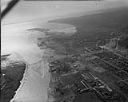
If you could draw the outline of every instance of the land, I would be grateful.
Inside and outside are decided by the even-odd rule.
[[[13,99],[15,101],[21,101],[28,102],[28,100],[32,102],[39,102],[44,101],[55,102],[85,102],[85,100],[88,102],[127,102],[128,98],[127,88],[128,84],[128,72],[127,68],[128,63],[127,58],[127,45],[121,44],[127,42],[127,32],[128,20],[127,22],[128,14],[127,15],[128,8],[122,8],[118,9],[112,9],[111,11],[107,11],[107,10],[97,14],[93,14],[84,16],[65,19],[61,19],[48,22],[51,23],[51,27],[58,24],[68,24],[76,28],[77,32],[63,32],[62,28],[58,33],[58,29],[54,30],[50,30],[50,28],[39,28],[37,27],[33,29],[28,29],[29,33],[36,31],[35,34],[39,34],[34,36],[36,42],[36,46],[38,46],[41,50],[45,50],[45,52],[41,54],[35,54],[35,50],[38,51],[35,47],[24,46],[28,44],[23,45],[24,49],[20,49],[19,53],[23,55],[25,60],[30,59],[26,62],[28,62],[32,59],[36,60],[34,56],[42,56],[41,61],[37,61],[37,63],[31,64],[28,68],[28,70],[24,73],[24,77],[21,82],[21,88],[18,83],[17,89],[11,93],[17,93]],[[2,57],[2,61],[6,59],[5,57]],[[49,80],[49,72],[50,74],[50,83]],[[23,75],[22,70],[20,75]],[[20,33],[15,32],[16,35]],[[32,46],[34,45],[31,41]],[[44,59],[47,60],[45,63]],[[47,99],[47,94],[49,95]],[[24,51],[24,53],[20,53]],[[14,87],[14,83],[12,86]],[[10,99],[13,97],[12,95]],[[48,87],[48,94],[47,92]],[[24,36],[27,37],[27,35]],[[126,38],[126,40],[123,39]]]
[[[22,60],[16,57],[19,57],[15,55],[16,56],[9,54],[5,55],[2,55],[1,58],[1,75],[0,73],[1,79],[1,101],[4,102],[8,102],[14,97],[15,93],[16,89],[17,90],[21,83],[19,82],[22,80],[24,72],[26,68],[26,63]],[[13,57],[13,61],[12,59]]]
[[[54,54],[49,57],[49,69],[51,76],[49,87],[49,100],[56,102],[84,102],[86,97],[86,102],[127,102],[128,98],[127,90],[128,84],[127,82],[128,78],[128,71],[127,44],[125,47],[124,45],[127,41],[127,30],[128,22],[127,18],[128,16],[126,13],[128,10],[128,8],[123,8],[119,9],[114,9],[110,11],[105,11],[101,13],[84,16],[65,19],[60,19],[49,22],[64,23],[74,25],[78,31],[76,33],[70,36],[54,35],[48,37],[49,40],[46,39],[46,42],[53,42],[51,43],[47,43],[46,46],[54,51]],[[112,40],[117,39],[119,40]]]

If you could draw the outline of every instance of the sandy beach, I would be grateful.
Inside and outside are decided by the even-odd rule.
[[[11,102],[36,102],[46,102],[48,98],[47,91],[47,90],[49,86],[50,76],[48,71],[49,71],[47,59],[46,56],[47,58],[48,49],[40,49],[37,44],[38,42],[37,38],[43,38],[43,40],[46,36],[47,35],[43,32],[39,30],[33,29],[34,28],[49,29],[49,32],[65,32],[69,37],[69,33],[71,34],[75,32],[76,32],[76,30],[74,26],[66,24],[44,23],[41,27],[39,23],[38,25],[34,24],[34,26],[33,26],[32,22],[30,27],[30,23],[26,24],[19,24],[12,26],[4,26],[2,29],[2,47],[2,54],[13,53],[18,53],[24,60],[27,64],[27,67],[25,71],[24,76],[21,82],[21,84],[17,91],[16,90],[16,94],[14,97]],[[9,33],[9,34],[7,33],[8,31]],[[52,26],[55,25],[57,26]],[[7,29],[9,30],[4,30]]]
[[[41,48],[37,46],[38,41],[36,40],[39,38],[45,38],[46,36],[44,32],[37,30],[30,30],[28,29],[38,28],[42,30],[43,29],[49,29],[50,32],[64,32],[67,34],[74,32],[73,33],[77,31],[75,27],[73,25],[63,24],[47,24],[48,21],[51,20],[58,18],[64,18],[74,16],[78,16],[79,12],[83,12],[82,15],[85,15],[96,10],[100,10],[108,8],[112,8],[114,3],[108,3],[110,2],[104,3],[99,3],[88,2],[87,4],[83,2],[77,3],[79,2],[74,2],[73,5],[70,1],[68,5],[68,7],[66,2],[51,2],[42,4],[46,6],[42,6],[39,2],[36,2],[36,4],[29,2],[31,3],[24,3],[24,2],[20,4],[13,10],[14,11],[7,16],[2,23],[1,34],[1,46],[2,44],[1,50],[1,54],[6,54],[15,52],[19,54],[24,60],[27,64],[27,67],[22,80],[20,86],[16,92],[16,94],[12,100],[11,102],[47,102],[48,97],[47,92],[47,90],[49,86],[49,82],[50,78],[48,70],[49,70],[48,65],[48,63],[44,53],[48,51],[48,49],[39,49]],[[122,6],[122,4],[118,5],[117,5],[113,7],[121,6]],[[39,10],[43,8],[43,11]],[[20,11],[22,12],[18,13],[16,13]],[[60,6],[55,6],[58,5]],[[87,5],[89,6],[84,6]],[[32,10],[35,9],[34,11]],[[86,11],[84,10],[87,9]]]

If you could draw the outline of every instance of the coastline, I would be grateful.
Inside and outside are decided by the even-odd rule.
[[[43,34],[43,35],[39,33],[39,31],[32,33],[30,33],[34,31],[23,31],[27,29],[27,28],[23,27],[26,29],[20,28],[20,30],[10,30],[13,31],[9,33],[13,34],[12,38],[15,39],[17,39],[17,37],[18,36],[14,35],[18,33],[21,38],[24,42],[19,43],[19,41],[17,44],[15,47],[17,48],[13,49],[16,50],[16,54],[17,52],[24,60],[27,64],[27,65],[24,75],[23,73],[23,78],[19,87],[16,92],[16,93],[11,101],[12,102],[21,102],[19,101],[28,102],[42,102],[42,98],[43,100],[43,102],[47,102],[48,96],[47,94],[49,86],[50,78],[49,72],[48,61],[47,61],[50,56],[49,54],[53,53],[48,51],[52,51],[47,48],[39,49],[41,48],[37,45],[38,41],[33,41],[38,39],[38,37],[42,37],[44,38],[47,36]],[[57,24],[59,28],[58,29],[58,34],[65,31],[66,32],[68,32],[64,34],[66,35],[72,31],[74,32],[75,31],[74,27],[69,25],[69,26],[65,24]],[[52,24],[51,24],[47,26],[47,27],[51,26],[52,28],[48,28],[51,29],[48,31],[52,34],[53,31],[55,35],[57,32],[57,28],[54,28],[53,29]],[[24,49],[17,49],[18,46],[17,45],[20,44],[21,44],[20,48],[22,46],[24,46]],[[34,39],[31,39],[31,34],[35,34],[35,35]],[[7,53],[13,53],[13,51],[12,47],[9,52],[4,52]],[[24,35],[22,35],[22,33],[27,34],[26,38],[24,40]],[[34,50],[36,50],[37,51],[33,53]],[[69,30],[67,29],[68,27],[69,29]],[[59,26],[61,25],[62,27]],[[54,35],[49,35],[52,36]],[[26,41],[29,40],[31,41]],[[11,41],[7,42],[8,43]],[[42,28],[43,30],[43,27]],[[27,45],[24,45],[25,44]]]
[[[43,28],[42,25],[35,25],[30,22],[29,23],[31,24],[26,26],[28,27],[19,24],[19,26],[15,25],[14,27],[11,27],[11,30],[12,32],[8,34],[13,34],[12,39],[6,39],[11,41],[10,42],[14,40],[14,41],[12,44],[14,44],[14,48],[11,48],[11,50],[17,50],[23,56],[27,63],[29,63],[28,66],[25,71],[24,76],[21,82],[21,84],[17,91],[16,90],[16,95],[14,97],[11,102],[42,102],[42,99],[44,99],[44,102],[47,102],[47,90],[49,86],[50,76],[48,71],[49,69],[47,61],[43,58],[45,54],[43,53],[47,52],[47,49],[44,48],[40,50],[41,49],[37,46],[37,42],[36,44],[31,41],[29,43],[28,38],[30,41],[29,35],[27,30],[26,32],[26,28],[27,29],[33,28],[37,26],[37,28]],[[34,65],[32,64],[36,61],[37,62],[41,60],[42,61]],[[4,46],[8,44],[10,45],[6,47],[8,47],[12,45],[7,41],[6,42],[8,43],[4,45]],[[51,42],[47,44],[56,44],[53,42]],[[58,45],[56,45],[52,47],[58,47]],[[13,38],[13,37],[17,36],[16,39]],[[15,27],[19,29],[14,29]],[[45,39],[45,35],[43,35],[44,37]],[[9,31],[5,32],[8,33]],[[62,49],[59,50],[63,50],[63,47]],[[17,41],[15,42],[15,39]],[[35,22],[37,23],[36,20]],[[8,26],[7,28],[9,29]],[[43,61],[45,60],[46,62]],[[22,31],[23,29],[23,33]],[[56,33],[55,31],[54,33]],[[18,41],[17,39],[18,37]],[[23,43],[22,41],[23,39]],[[25,30],[25,33],[24,31]],[[17,35],[18,34],[20,35]]]

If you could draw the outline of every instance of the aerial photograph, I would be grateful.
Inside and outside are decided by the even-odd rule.
[[[128,102],[128,0],[1,0],[1,70],[0,77],[1,95],[0,102]]]

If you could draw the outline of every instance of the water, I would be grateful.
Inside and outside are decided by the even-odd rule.
[[[84,12],[82,13],[87,14],[89,12],[95,12],[95,10],[100,10],[108,8],[113,8],[123,6],[128,6],[128,4],[127,0],[122,0],[117,2],[117,0],[107,0],[102,2],[94,1],[67,1],[52,1],[44,2],[38,1],[34,2],[30,1],[28,2],[24,1],[20,1],[18,5],[6,16],[2,22],[4,24],[11,24],[15,23],[31,21],[41,19],[45,21],[49,20],[50,19],[55,19],[57,17],[63,17],[67,15],[67,16],[71,16],[75,13]],[[126,2],[121,2],[124,1]],[[75,16],[77,16],[76,14]]]
[[[40,36],[45,37],[45,34],[40,32],[30,32],[26,29],[38,28],[42,28],[46,26],[46,22],[47,22],[52,19],[70,17],[75,16],[79,16],[80,12],[82,12],[82,15],[86,15],[90,12],[95,12],[95,10],[101,11],[103,9],[108,8],[119,7],[124,5],[123,3],[107,2],[83,2],[85,1],[79,2],[62,2],[64,1],[58,2],[29,2],[21,1],[5,18],[2,22],[1,41],[1,45],[2,45],[1,49],[1,53],[4,54],[15,52],[21,55],[28,64],[31,64],[37,62],[42,59],[45,50],[40,50],[40,49],[35,42],[36,37]],[[41,102],[43,98],[44,99],[46,100],[47,96],[48,78],[47,80],[48,77],[44,78],[41,78],[45,76],[42,74],[48,71],[48,70],[43,62],[41,68],[37,68],[37,66],[34,67],[34,69],[31,65],[28,70],[29,71],[25,73],[25,77],[22,81],[23,85],[17,92],[15,97],[16,101],[32,102]],[[66,29],[65,30],[65,25],[58,31],[70,31]],[[35,38],[31,39],[31,34],[37,34],[35,33],[41,33],[38,35],[33,37]],[[51,27],[52,31],[56,31],[59,29],[52,29],[52,25]],[[41,70],[45,71],[41,73],[37,73]],[[69,30],[75,30],[73,29],[75,28],[71,29]]]
[[[89,1],[87,2],[83,1],[79,2],[75,1],[74,2],[68,1],[70,2],[63,1],[59,2],[55,1],[43,2],[38,1],[36,2],[28,2],[22,1],[3,19],[2,23],[1,40],[2,49],[1,47],[2,53],[9,53],[13,51],[22,54],[22,56],[26,58],[26,60],[30,62],[31,63],[41,58],[41,56],[43,55],[39,54],[43,52],[36,46],[38,45],[31,40],[30,39],[30,32],[27,32],[26,29],[30,29],[35,27],[39,27],[41,28],[44,24],[50,20],[58,18],[64,18],[68,17],[75,16],[85,15],[91,12],[94,13],[95,13],[96,10],[101,11],[102,9],[111,8],[117,7],[124,6],[124,3],[120,2],[96,2]],[[60,30],[63,31],[63,29]],[[28,56],[30,57],[25,57]]]

